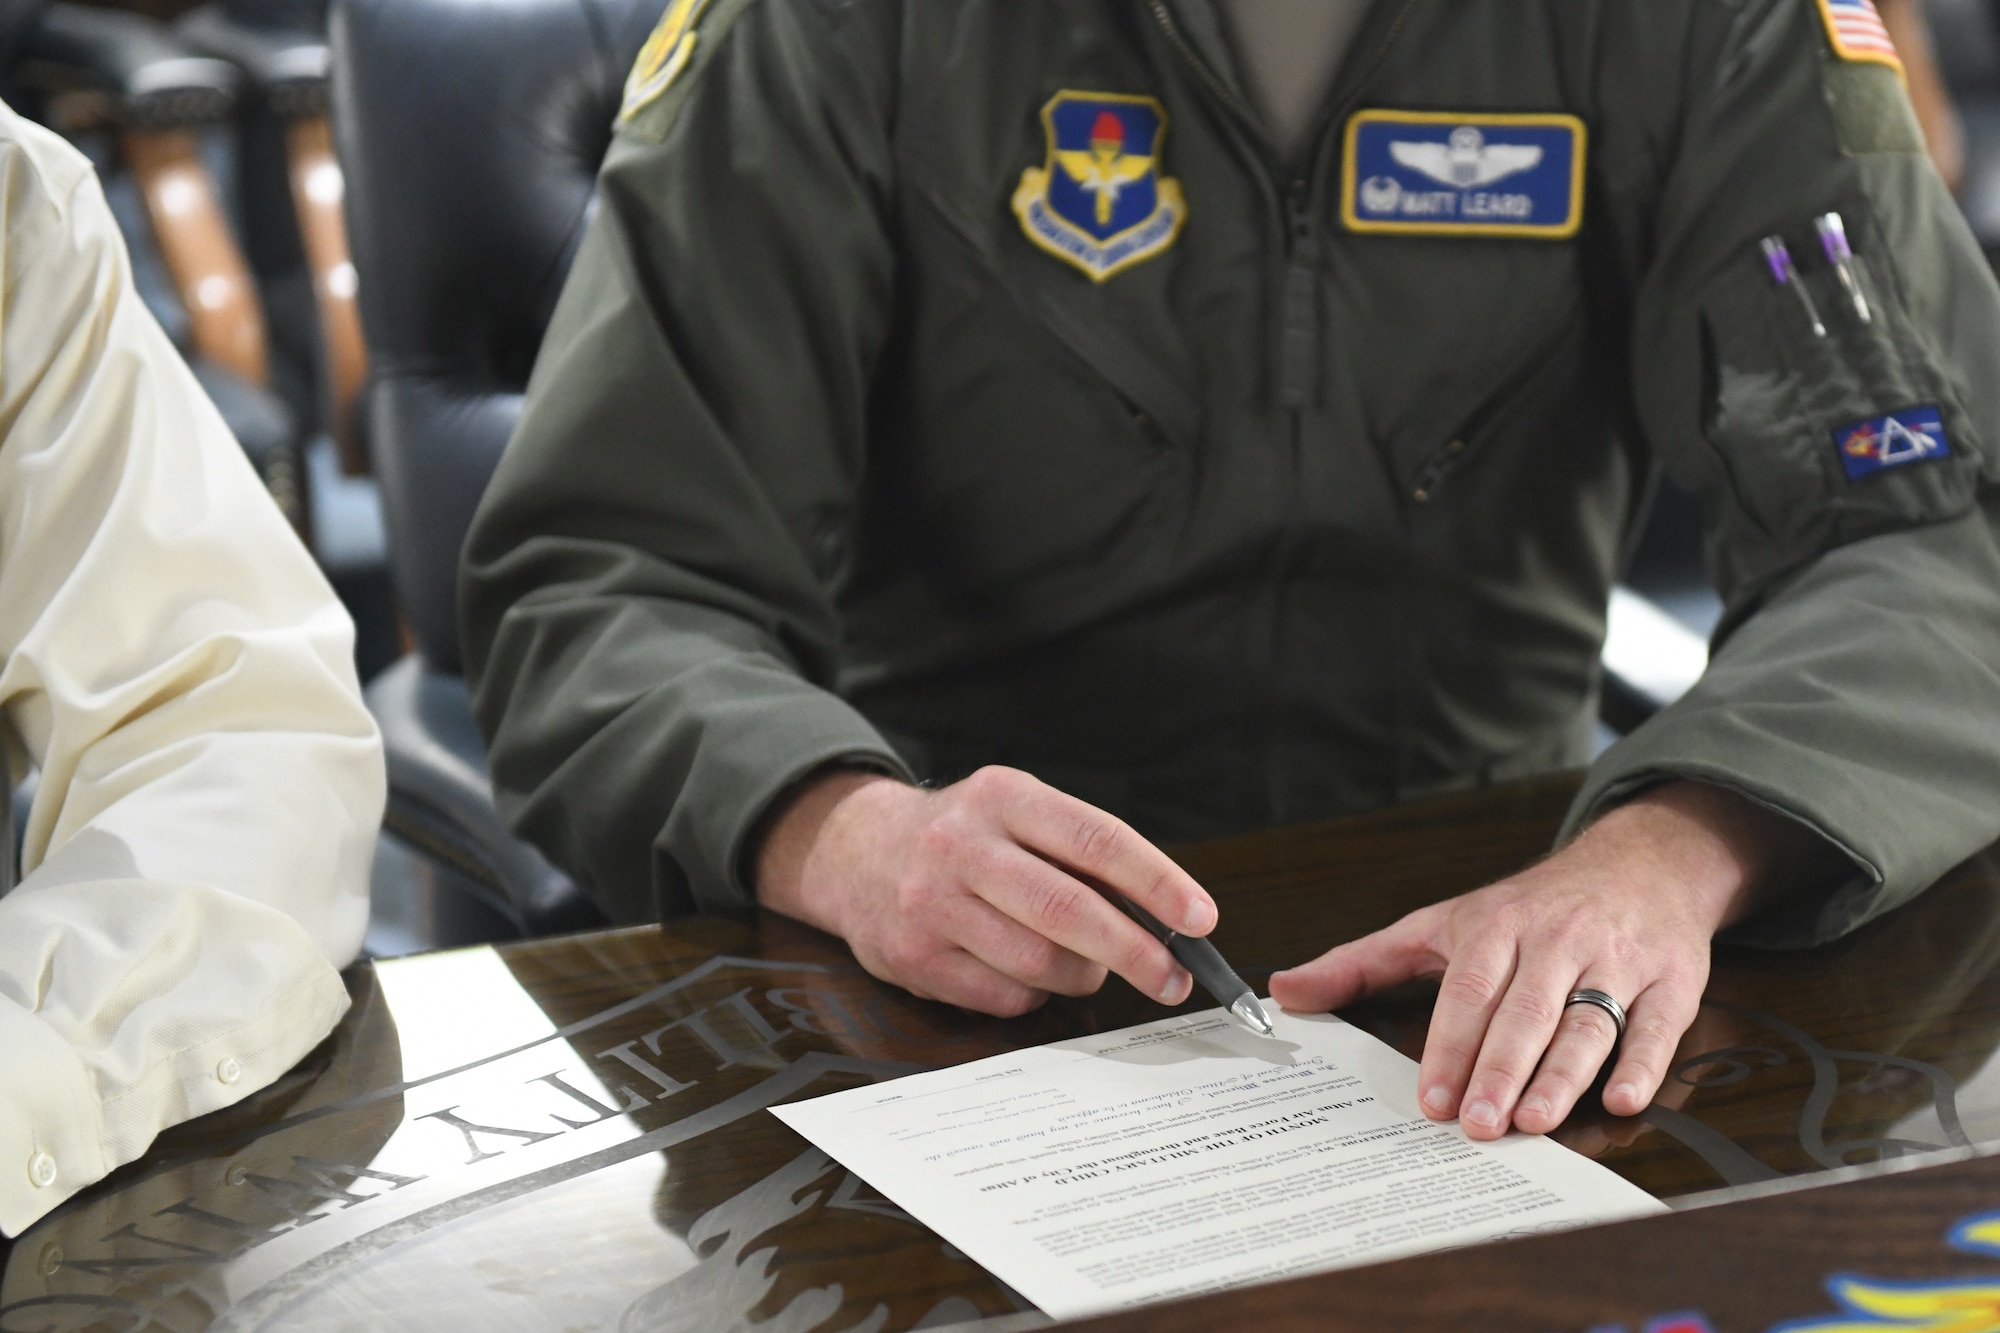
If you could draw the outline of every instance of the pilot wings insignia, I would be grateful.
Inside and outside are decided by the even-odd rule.
[[[1025,170],[1011,204],[1029,241],[1101,282],[1171,247],[1188,212],[1178,183],[1158,173],[1168,117],[1160,103],[1151,97],[1064,91],[1051,100],[1041,112],[1048,143],[1046,165]]]
[[[1445,184],[1464,190],[1488,185],[1539,166],[1545,154],[1541,147],[1528,144],[1486,144],[1484,134],[1474,126],[1463,126],[1452,131],[1446,143],[1395,141],[1389,147],[1395,162]]]

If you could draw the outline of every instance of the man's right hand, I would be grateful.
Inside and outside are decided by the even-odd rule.
[[[1185,935],[1204,936],[1218,919],[1214,902],[1185,872],[1123,822],[1013,769],[989,767],[942,791],[926,791],[880,775],[833,769],[801,783],[770,820],[755,865],[759,904],[845,938],[869,973],[928,998],[1007,1017],[1024,1013],[1054,994],[1094,993],[1112,971],[1168,1006],[1187,999],[1193,981],[1163,946],[1091,885],[1121,893]]]

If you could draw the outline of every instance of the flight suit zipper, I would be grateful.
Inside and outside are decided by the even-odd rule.
[[[1312,405],[1316,397],[1317,363],[1320,354],[1317,301],[1319,246],[1312,224],[1310,182],[1302,178],[1293,181],[1286,195],[1288,230],[1287,260],[1282,296],[1282,337],[1280,347],[1280,399],[1283,406],[1296,412]]]
[[[1285,270],[1283,279],[1278,383],[1281,405],[1294,412],[1302,412],[1316,402],[1320,347],[1318,299],[1320,248],[1315,222],[1314,172],[1293,178],[1282,192],[1287,225]],[[1259,114],[1215,73],[1187,39],[1164,0],[1147,0],[1150,13],[1172,47],[1205,87],[1253,131],[1253,141],[1264,146],[1265,164],[1274,182],[1285,167],[1263,139],[1264,129]],[[1353,110],[1404,29],[1417,0],[1403,0],[1388,30],[1346,96],[1317,131],[1318,140],[1324,145],[1328,123],[1339,123]],[[1314,162],[1326,155],[1317,151]]]

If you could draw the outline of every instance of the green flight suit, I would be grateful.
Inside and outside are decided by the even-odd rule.
[[[1674,775],[1723,784],[1813,826],[1852,856],[1854,880],[1762,930],[1782,943],[1830,937],[1907,898],[2000,833],[2000,292],[1923,150],[1894,70],[1837,56],[1816,0],[1378,0],[1348,56],[1309,165],[1294,175],[1265,146],[1209,0],[722,0],[679,7],[696,34],[621,128],[601,174],[599,202],[537,364],[524,415],[467,543],[463,634],[503,811],[622,920],[748,902],[744,858],[762,813],[804,774],[836,762],[946,782],[989,762],[1019,766],[1167,841],[1303,821],[1587,762],[1609,588],[1656,464],[1704,499],[1712,569],[1728,607],[1710,670],[1693,692],[1597,760],[1570,822]],[[1356,110],[1568,114],[1583,123],[1581,227],[1573,237],[1379,234],[1351,227],[1344,130]],[[1030,239],[1014,197],[1052,149],[1041,111],[1064,92],[1156,100],[1168,117],[1152,179],[1178,182],[1186,220],[1165,248],[1101,280]],[[1834,432],[1914,407],[1936,408],[1950,452],[1850,479]],[[1843,214],[1873,321],[1861,323],[1812,246],[1814,217]],[[1758,247],[1783,232],[1829,331],[1818,338]]]

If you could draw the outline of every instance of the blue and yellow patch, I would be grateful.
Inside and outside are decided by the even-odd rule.
[[[1587,132],[1582,120],[1566,114],[1485,114],[1363,110],[1352,116],[1346,129],[1341,218],[1354,232],[1409,235],[1511,237],[1559,240],[1574,236],[1582,224]]]
[[[638,54],[624,86],[619,122],[628,121],[640,110],[661,96],[686,69],[696,47],[697,37],[694,27],[710,0],[670,0],[662,16]]]
[[[1934,406],[1920,406],[1851,424],[1834,432],[1834,442],[1848,479],[1857,481],[1885,470],[1951,456],[1952,452],[1939,409]]]
[[[1151,97],[1064,90],[1041,111],[1048,145],[1045,166],[1025,170],[1011,203],[1029,241],[1100,283],[1172,247],[1186,219],[1187,209],[1179,182],[1162,176],[1159,163],[1169,122],[1163,105]]]

